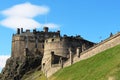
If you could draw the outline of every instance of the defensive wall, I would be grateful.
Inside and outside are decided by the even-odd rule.
[[[42,68],[46,75],[49,74],[50,74],[60,68],[59,66],[63,67],[61,66],[63,66],[62,64],[68,60],[68,59],[72,57],[70,54],[74,55],[78,52],[81,53],[81,52],[86,50],[95,45],[93,42],[88,41],[84,39],[79,36],[80,37],[76,36],[75,37],[71,36],[73,37],[69,36],[66,36],[62,37],[57,37],[46,39],[44,45],[44,55],[42,61]],[[54,71],[50,70],[54,68]]]
[[[62,68],[65,67],[69,66],[81,60],[83,60],[91,57],[103,51],[113,47],[120,44],[120,32],[112,36],[101,42],[96,45],[95,45],[87,50],[84,51],[80,53],[80,57],[79,58],[77,52],[75,56],[74,54],[73,57],[68,59],[66,62],[64,62],[62,67],[61,66],[57,67],[53,67],[49,68],[46,74],[47,77],[49,77],[60,69]]]
[[[85,51],[84,50],[81,54],[80,52],[80,57],[79,57],[76,55],[73,56],[73,61],[72,65],[73,64],[81,60],[83,60],[91,57],[103,51],[113,47],[120,44],[120,33],[118,33],[114,35],[101,42],[94,46]],[[70,66],[71,65],[71,61],[70,63],[71,60],[70,59],[64,63],[64,67]]]
[[[120,44],[120,32],[99,43],[100,43],[81,53],[81,57],[80,57],[80,60],[83,60],[93,56],[105,50],[107,50],[107,49],[111,48]],[[76,60],[75,61],[77,61],[78,60],[79,61],[79,59]],[[75,59],[75,58],[74,59]]]

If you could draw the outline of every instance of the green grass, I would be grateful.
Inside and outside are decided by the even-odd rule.
[[[42,71],[35,70],[35,71],[30,72],[24,75],[22,79],[20,80],[46,80],[46,78]]]
[[[116,46],[112,48],[102,52],[101,53],[94,56],[85,60],[83,60],[74,64],[75,65],[70,66],[60,70],[51,77],[50,78],[49,80],[120,80],[120,45],[119,45],[117,46]]]

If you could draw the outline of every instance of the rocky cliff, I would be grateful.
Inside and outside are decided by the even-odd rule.
[[[2,71],[2,73],[0,75],[0,80],[21,80],[21,79],[26,72],[27,74],[27,72],[32,70],[38,67],[41,68],[41,65],[42,55],[31,55],[33,56],[29,56],[21,57],[22,58],[18,57],[17,58],[11,57],[7,60],[6,65]]]

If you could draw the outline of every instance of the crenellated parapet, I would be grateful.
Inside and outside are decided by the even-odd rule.
[[[60,37],[60,31],[54,32],[50,32],[48,27],[44,27],[43,30],[44,31],[37,31],[36,29],[32,29],[34,30],[32,31],[28,29],[25,31],[24,32],[23,28],[19,29],[21,28],[18,28],[16,34],[13,35],[12,40],[12,57],[18,57],[26,55],[25,53],[26,53],[25,51],[27,47],[27,49],[29,54],[31,55],[35,55],[36,48],[40,53],[42,53],[43,55],[44,51],[44,43],[46,39],[53,37]]]

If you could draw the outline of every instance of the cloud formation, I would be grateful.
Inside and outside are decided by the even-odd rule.
[[[15,29],[19,27],[22,27],[26,29],[30,29],[42,27],[42,25],[46,25],[41,23],[40,23],[35,20],[34,21],[34,17],[41,16],[48,14],[50,10],[49,7],[45,6],[41,6],[30,4],[32,3],[25,3],[21,4],[15,5],[5,10],[1,11],[1,14],[5,16],[6,18],[0,22],[1,25],[9,28]],[[54,27],[58,27],[58,25],[53,23],[52,24],[52,27],[56,28]],[[48,22],[47,27],[50,27],[51,29],[51,25],[48,25],[52,23],[49,23]]]
[[[21,17],[13,16],[11,17],[9,17],[2,21],[1,20],[1,25],[3,25],[10,28],[15,29],[19,27],[23,27],[25,29],[29,29],[37,27],[41,27],[41,24],[34,20],[30,18]]]
[[[3,68],[5,66],[6,62],[6,60],[11,56],[7,55],[0,55],[0,68]]]
[[[30,3],[25,3],[23,4],[19,4],[7,9],[7,10],[2,11],[2,15],[3,14],[6,16],[14,16],[25,17],[32,18],[37,16],[38,15],[43,15],[48,13],[49,12],[49,8],[45,6],[40,6],[34,5]]]
[[[50,26],[48,27],[53,29],[54,28],[59,28],[60,26],[56,24],[52,23],[46,23],[48,24],[43,24],[43,26]]]

